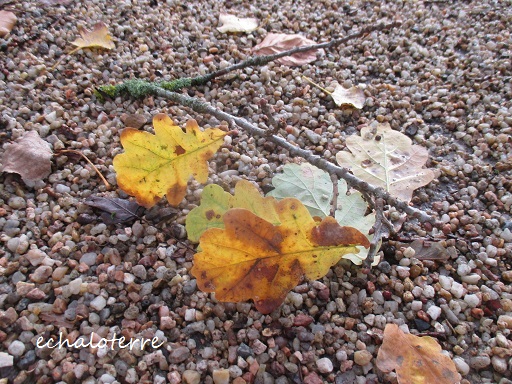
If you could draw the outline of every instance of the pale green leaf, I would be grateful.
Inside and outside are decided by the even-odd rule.
[[[326,217],[330,211],[331,202],[333,195],[333,186],[329,175],[324,171],[308,163],[304,163],[300,165],[294,164],[288,164],[283,167],[283,173],[277,175],[272,179],[272,183],[275,189],[267,194],[278,199],[282,199],[288,197],[294,197],[301,201],[306,207],[312,216]]]

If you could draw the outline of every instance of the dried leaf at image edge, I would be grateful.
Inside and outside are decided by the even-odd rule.
[[[0,38],[2,38],[6,36],[10,33],[14,26],[17,20],[16,16],[13,12],[1,10],[0,13]]]
[[[382,371],[386,373],[395,370],[397,375],[398,383],[403,384],[455,384],[460,382],[461,377],[456,368],[455,364],[449,357],[442,353],[442,348],[434,338],[427,336],[420,337],[410,334],[406,334],[395,324],[387,324],[384,331],[383,342],[379,349],[376,362],[377,367]]]
[[[296,34],[269,33],[264,39],[264,40],[252,48],[251,52],[257,55],[270,55],[279,53],[299,47],[313,45],[317,43],[300,35]],[[316,60],[318,53],[324,51],[321,49],[317,49],[304,52],[296,53],[290,56],[286,56],[275,60],[282,65],[295,66],[299,66],[307,64]]]
[[[342,227],[331,217],[324,218],[321,223],[316,222],[298,199],[288,198],[275,203],[281,225],[276,226],[264,220],[245,209],[236,208],[228,210],[223,217],[225,229],[213,228],[206,231],[201,237],[199,246],[202,251],[194,255],[194,265],[191,272],[197,279],[199,288],[206,292],[215,292],[217,301],[238,302],[253,299],[257,310],[264,314],[270,313],[282,304],[289,291],[299,284],[303,277],[313,280],[323,277],[346,253],[358,253],[356,245],[369,246],[368,238],[354,228]]]
[[[80,49],[85,48],[99,47],[100,48],[111,49],[115,48],[115,44],[112,42],[112,38],[108,31],[107,27],[104,23],[100,22],[95,24],[92,30],[90,31],[84,28],[79,28],[79,32],[82,37],[77,39],[70,43],[78,47],[70,52],[71,53],[75,52]]]
[[[36,131],[29,131],[13,143],[7,145],[6,149],[2,157],[2,166],[1,171],[4,172],[18,173],[22,178],[24,182],[30,184],[47,177],[51,172],[51,159],[53,155],[50,144],[43,140]]]
[[[417,145],[412,145],[412,141],[402,133],[392,130],[389,124],[378,124],[376,128],[364,127],[361,131],[361,136],[349,136],[346,140],[347,149],[351,152],[343,151],[337,153],[336,158],[339,165],[350,170],[354,175],[374,186],[383,188],[393,196],[406,201],[410,201],[414,190],[431,182],[434,178],[434,172],[429,169],[423,168],[428,158],[428,153],[427,149]]]
[[[177,206],[183,199],[186,193],[188,180],[193,176],[199,183],[206,183],[208,176],[208,161],[224,142],[224,137],[227,133],[217,128],[210,128],[201,132],[195,120],[189,120],[186,125],[186,133],[165,114],[157,114],[153,120],[155,134],[130,128],[124,129],[121,134],[121,142],[126,152],[115,156],[113,163],[114,168],[117,173],[117,182],[119,187],[128,194],[136,197],[138,203],[147,208],[152,207],[165,195],[170,205]]]
[[[216,29],[223,33],[230,32],[242,32],[249,33],[257,29],[259,23],[257,18],[241,18],[234,15],[229,14],[225,13],[221,13],[219,17],[219,24],[222,25]]]

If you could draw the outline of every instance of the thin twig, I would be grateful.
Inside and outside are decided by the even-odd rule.
[[[215,78],[226,74],[235,70],[253,66],[261,66],[277,59],[299,53],[326,48],[331,48],[345,43],[349,41],[363,36],[375,31],[380,31],[401,26],[401,21],[394,21],[390,23],[382,23],[366,27],[357,32],[344,37],[332,40],[328,42],[306,46],[299,47],[286,51],[271,55],[265,55],[253,57],[236,64],[214,72],[201,77],[208,82]]]
[[[378,249],[379,244],[384,234],[382,228],[384,214],[383,211],[383,199],[378,197],[375,201],[376,220],[373,227],[374,231],[367,257],[363,262],[363,268],[367,268],[369,270],[371,267]]]
[[[336,174],[331,174],[331,180],[333,184],[333,196],[331,204],[330,215],[330,216],[335,217],[335,211],[337,210],[338,200],[339,191],[338,186],[338,178]]]
[[[84,158],[93,168],[95,171],[99,176],[105,185],[107,189],[107,190],[111,189],[111,186],[94,164],[90,161],[86,155],[77,150],[67,149],[62,149],[57,152],[57,154],[68,153],[72,153],[77,154]]]
[[[401,25],[401,21],[395,21],[390,23],[382,23],[366,27],[357,32],[344,37],[332,40],[328,42],[306,46],[299,47],[286,51],[271,55],[254,56],[234,65],[218,70],[208,74],[191,78],[181,78],[171,81],[153,82],[149,82],[139,79],[131,79],[117,85],[110,85],[100,86],[97,91],[99,97],[104,97],[104,93],[113,98],[126,91],[130,96],[138,98],[147,96],[151,87],[156,85],[169,91],[177,91],[181,89],[205,84],[214,79],[236,70],[251,67],[263,66],[272,61],[298,53],[321,49],[334,47],[345,43],[349,41],[366,35],[372,32],[394,28]]]
[[[273,135],[266,138],[270,141],[288,151],[290,155],[304,158],[310,163],[327,172],[345,180],[348,185],[361,192],[365,191],[377,198],[381,198],[389,204],[404,212],[408,215],[416,218],[421,222],[429,222],[434,226],[441,228],[443,224],[430,215],[419,209],[412,207],[406,202],[399,200],[388,193],[381,188],[375,187],[351,174],[347,169],[336,166],[323,158],[297,146],[276,135]],[[217,109],[206,103],[194,98],[181,94],[164,90],[156,85],[152,85],[148,84],[146,91],[155,96],[161,97],[175,102],[191,109],[198,113],[205,113],[214,116],[220,120],[224,120],[237,125],[245,130],[253,136],[265,137],[266,131],[255,126],[246,120],[232,115]]]

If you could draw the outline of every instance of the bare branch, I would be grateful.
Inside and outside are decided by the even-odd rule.
[[[255,136],[265,137],[270,141],[288,151],[291,156],[296,156],[304,158],[310,163],[327,172],[332,175],[342,178],[352,187],[361,192],[365,191],[377,198],[381,198],[389,204],[404,212],[408,215],[416,218],[421,222],[429,222],[436,227],[441,228],[443,224],[422,210],[412,207],[406,202],[397,199],[382,189],[373,186],[351,174],[347,169],[334,165],[323,158],[297,146],[276,135],[266,136],[266,131],[255,126],[246,120],[232,115],[217,109],[206,103],[182,94],[167,91],[155,85],[151,86],[149,84],[148,91],[153,95],[165,98],[192,109],[198,113],[206,113],[214,116],[221,120],[225,120],[235,124],[242,128],[247,132]]]

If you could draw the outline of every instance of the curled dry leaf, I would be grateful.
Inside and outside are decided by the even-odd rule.
[[[17,20],[16,16],[13,12],[1,10],[0,13],[0,37],[4,37],[9,34],[12,29],[14,26]]]
[[[270,55],[279,53],[299,47],[317,44],[315,42],[297,34],[269,33],[262,42],[252,48],[251,52],[257,55]],[[323,51],[320,49],[297,53],[290,56],[283,57],[276,60],[279,63],[283,65],[294,66],[304,65],[316,60],[317,52]]]
[[[410,334],[406,334],[395,324],[387,324],[384,331],[383,342],[378,352],[376,363],[378,368],[382,371],[387,373],[396,370],[398,383],[403,384],[454,384],[460,382],[461,377],[457,370],[454,362],[447,356],[442,353],[441,347],[434,338],[428,336],[420,337]]]
[[[35,131],[29,131],[15,142],[8,145],[2,157],[2,166],[1,171],[4,172],[18,173],[26,183],[30,184],[43,179],[51,173],[51,159],[53,155],[50,144],[40,138],[39,134]]]
[[[219,23],[222,25],[216,29],[223,33],[230,32],[242,32],[249,33],[257,29],[259,23],[257,18],[240,18],[234,15],[227,14],[222,12],[219,17]]]
[[[129,195],[135,196],[139,204],[149,208],[156,204],[162,196],[166,195],[168,202],[173,206],[177,206],[183,199],[185,195],[189,178],[193,177],[201,183],[206,182],[208,175],[208,160],[224,142],[224,137],[227,133],[217,128],[201,131],[195,120],[188,120],[185,133],[166,114],[157,114],[153,120],[155,135],[147,132],[142,132],[132,128],[125,128],[121,134],[121,142],[126,152],[114,157],[113,164],[117,174],[118,186]]]
[[[209,229],[200,237],[200,247],[202,251],[194,256],[194,265],[191,272],[197,279],[199,288],[206,292],[215,292],[217,300],[235,302],[253,299],[258,310],[264,314],[268,314],[281,305],[289,291],[295,287],[304,276],[310,279],[317,279],[321,277],[347,253],[357,253],[356,245],[370,246],[367,238],[354,228],[340,226],[333,217],[324,218],[321,223],[316,222],[298,199],[287,198],[278,202],[274,200],[275,208],[281,224],[275,225],[259,217],[246,209],[236,208],[228,210],[223,216],[224,229],[216,228]]]
[[[435,178],[432,170],[423,168],[428,158],[428,151],[421,146],[413,145],[410,139],[402,133],[392,130],[389,124],[379,124],[376,128],[366,127],[361,130],[361,137],[349,136],[346,141],[347,148],[352,152],[342,151],[337,153],[336,157],[339,165],[352,171],[354,175],[375,186],[383,188],[392,195],[405,201],[410,201],[414,190],[427,184]]]
[[[70,54],[75,52],[80,49],[87,48],[97,47],[101,48],[110,49],[116,48],[108,31],[107,27],[104,23],[100,22],[95,25],[91,31],[81,28],[80,28],[79,32],[82,37],[70,43],[78,47],[71,51]]]

